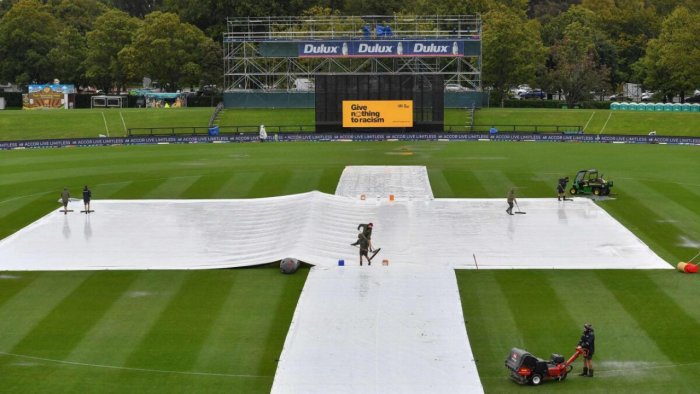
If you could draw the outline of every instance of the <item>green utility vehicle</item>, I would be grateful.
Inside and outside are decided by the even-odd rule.
[[[613,186],[613,182],[604,179],[602,174],[599,174],[598,170],[594,169],[582,170],[578,172],[569,191],[570,195],[592,194],[598,196],[605,196],[610,194],[610,190]]]

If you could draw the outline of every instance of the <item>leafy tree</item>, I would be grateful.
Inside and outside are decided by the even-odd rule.
[[[530,0],[528,7],[528,16],[531,18],[537,19],[544,24],[552,18],[566,11],[572,5],[579,3],[579,0],[571,1],[549,0]]]
[[[124,48],[119,54],[119,58],[127,67],[129,74],[132,78],[139,78],[143,76],[148,76],[153,80],[158,81],[169,91],[175,91],[181,86],[200,84],[200,80],[206,83],[220,79],[221,73],[221,51],[218,45],[204,35],[202,31],[187,23],[182,23],[177,15],[158,11],[147,15],[143,23],[136,31],[132,43]]]
[[[551,48],[553,66],[547,73],[546,78],[549,82],[548,88],[562,92],[565,96],[567,104],[572,105],[590,98],[590,91],[598,91],[607,85],[609,70],[598,62],[595,42],[597,33],[594,29],[585,26],[578,22],[573,22],[566,27],[563,38]]]
[[[658,35],[660,23],[660,18],[649,1],[641,0],[616,1],[612,0],[583,0],[581,5],[597,14],[609,37],[615,51],[616,64],[611,65],[611,82],[613,86],[623,82],[637,81],[632,64],[644,55],[644,50],[649,39]]]
[[[683,97],[686,93],[700,86],[700,45],[698,34],[700,30],[700,12],[692,13],[684,7],[679,7],[674,10],[671,15],[663,21],[661,33],[657,39],[651,39],[647,47],[646,54],[639,62],[638,67],[645,77],[643,82],[649,87],[660,90],[666,94],[678,93]]]
[[[56,66],[46,54],[58,44],[61,28],[59,21],[52,15],[49,8],[36,0],[20,0],[6,13],[0,21],[0,75],[0,79],[24,85],[35,82],[46,82],[56,78]]]
[[[85,85],[85,71],[82,63],[86,53],[85,38],[77,29],[71,26],[65,26],[58,35],[56,44],[48,53],[47,57],[53,63],[55,71],[55,77],[66,83],[71,83],[80,86]]]
[[[84,34],[91,30],[96,19],[110,8],[98,0],[62,0],[51,7],[54,14],[61,22],[75,28],[79,33]]]
[[[125,65],[119,60],[118,55],[121,50],[132,42],[132,37],[141,24],[140,20],[116,9],[104,14],[95,21],[95,28],[87,34],[87,52],[84,63],[86,78],[93,84],[106,92],[115,87],[123,87],[128,82]]]
[[[444,0],[440,1],[426,0],[409,0],[404,8],[404,13],[408,14],[427,15],[469,15],[482,14],[487,12],[491,9],[495,7],[496,0]],[[520,1],[514,1],[520,10],[524,10],[526,2]]]
[[[18,0],[0,0],[0,17],[1,17],[15,4]]]
[[[163,2],[162,0],[104,0],[109,5],[125,12],[132,16],[139,17],[143,17],[149,13],[157,10]]]
[[[651,0],[650,2],[654,7],[660,16],[665,17],[671,14],[675,8],[683,6],[692,12],[700,12],[700,0]]]
[[[544,63],[546,53],[540,39],[540,27],[537,21],[526,21],[522,12],[517,12],[501,7],[488,12],[484,15],[483,36],[482,40],[483,48],[483,81],[486,86],[491,86],[497,100],[501,100],[505,98],[510,87],[525,82],[533,82]]]
[[[345,0],[343,3],[343,12],[347,15],[391,15],[400,11],[405,4],[405,0],[388,0],[378,1],[356,0]]]
[[[590,52],[596,55],[588,59],[596,62],[595,67],[607,70],[606,77],[610,79],[611,71],[615,70],[618,64],[617,49],[610,40],[599,16],[592,11],[582,6],[573,6],[565,12],[553,18],[543,27],[542,32],[544,44],[552,48],[552,52],[557,51],[561,55],[561,46],[567,33],[573,34],[571,25],[580,30],[580,39],[586,38],[594,48]],[[551,53],[547,68],[552,69],[558,61],[553,58],[555,54]],[[599,86],[597,90],[604,91],[609,89],[610,85],[616,82],[608,80],[603,86]],[[559,90],[560,86],[549,88]]]

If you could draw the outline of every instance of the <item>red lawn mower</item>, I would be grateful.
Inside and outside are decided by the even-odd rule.
[[[517,348],[513,348],[505,361],[505,365],[511,372],[510,377],[519,384],[527,384],[538,385],[545,380],[554,380],[563,381],[573,368],[571,365],[576,359],[586,351],[582,347],[578,346],[575,352],[569,359],[565,361],[563,356],[556,354],[552,354],[550,360],[544,360],[536,357],[524,350]]]

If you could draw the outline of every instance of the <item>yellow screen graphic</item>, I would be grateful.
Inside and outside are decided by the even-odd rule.
[[[377,128],[386,127],[413,127],[413,104],[412,100],[362,100],[360,101],[343,101],[343,127],[357,127],[368,128],[373,127]]]

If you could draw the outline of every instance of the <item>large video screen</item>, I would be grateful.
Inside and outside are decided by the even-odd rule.
[[[316,130],[322,132],[355,131],[442,131],[444,126],[444,80],[443,75],[319,75],[315,77],[315,104]],[[413,115],[407,117],[407,111]]]

